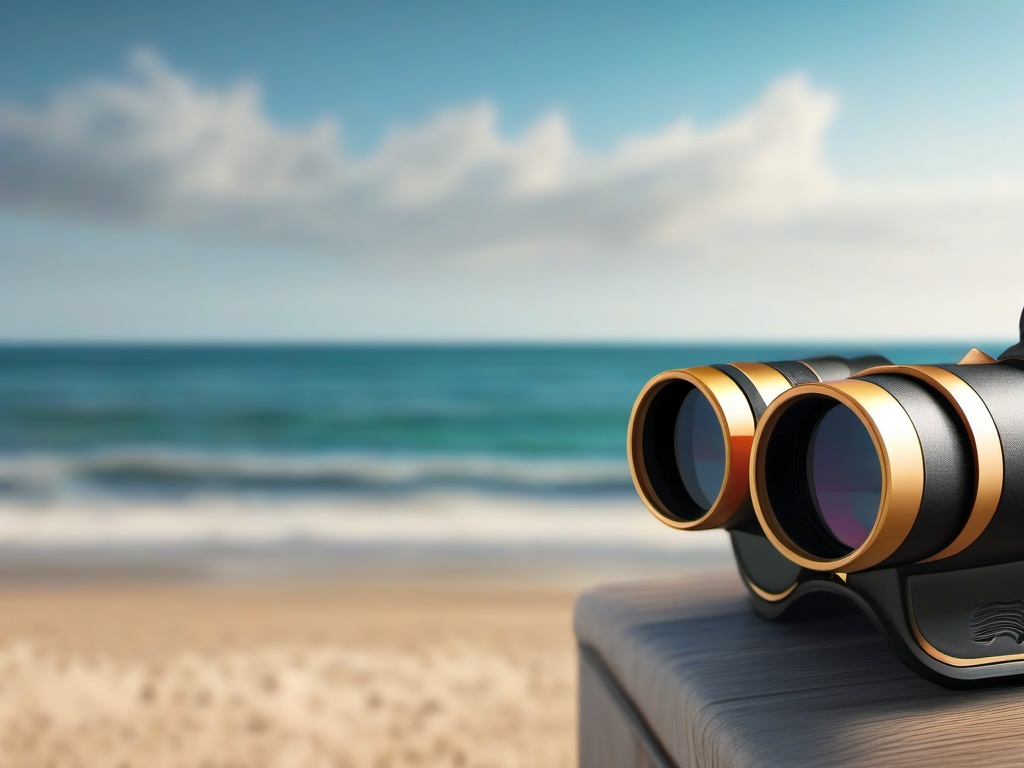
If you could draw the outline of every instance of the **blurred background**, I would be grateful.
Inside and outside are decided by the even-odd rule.
[[[5,3],[0,12],[0,681],[0,762],[21,766],[571,765],[575,760],[571,602],[590,583],[730,568],[728,541],[718,532],[687,534],[661,527],[635,497],[625,459],[625,424],[638,389],[659,370],[708,363],[878,352],[900,362],[954,361],[974,345],[994,355],[1015,341],[1024,292],[1024,7],[1011,2],[563,3],[104,3]]]

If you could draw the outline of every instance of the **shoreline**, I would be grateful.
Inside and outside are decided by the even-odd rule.
[[[163,547],[9,547],[0,546],[0,588],[75,588],[80,586],[165,585],[188,587],[243,586],[265,587],[359,585],[369,588],[418,583],[441,586],[471,581],[494,587],[503,585],[572,589],[599,582],[658,577],[717,568],[733,568],[728,538],[714,535],[714,541],[694,547],[687,545],[692,536],[669,531],[665,535],[680,541],[679,549],[632,547],[569,547],[546,544],[507,546],[342,545],[295,542],[258,546],[218,545]]]
[[[657,522],[635,498],[531,498],[438,493],[401,497],[363,497],[332,501],[290,500],[286,503],[258,500],[197,498],[159,503],[122,500],[99,503],[70,499],[48,504],[20,505],[0,501],[0,581],[29,585],[129,581],[183,583],[308,583],[339,580],[366,583],[457,580],[471,577],[489,582],[544,583],[579,585],[597,581],[671,574],[732,563],[731,546],[723,531],[677,532]]]

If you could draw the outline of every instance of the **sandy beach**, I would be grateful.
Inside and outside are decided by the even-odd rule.
[[[575,764],[575,661],[571,630],[572,592],[551,587],[445,583],[425,584],[242,586],[174,585],[29,587],[0,591],[0,765],[24,768],[164,768],[191,766],[213,768],[356,766],[569,766]]]
[[[575,766],[576,662],[571,612],[576,595],[590,584],[663,575],[728,561],[728,539],[715,533],[672,537],[648,515],[616,502],[464,500],[463,505],[425,497],[416,505],[342,508],[338,523],[304,503],[213,507],[182,503],[127,512],[127,502],[107,507],[68,504],[0,511],[0,701],[0,767],[33,768],[395,768],[402,766],[563,767]],[[422,532],[389,529],[418,515],[435,522],[439,531]],[[161,547],[152,543],[190,526],[196,529]],[[255,536],[264,517],[274,526],[273,536]],[[585,519],[578,545],[566,533]],[[369,531],[360,540],[351,529]]]

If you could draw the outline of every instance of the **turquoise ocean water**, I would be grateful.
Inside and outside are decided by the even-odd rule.
[[[959,346],[790,346],[280,347],[0,347],[0,497],[32,499],[108,496],[177,499],[192,496],[408,494],[427,489],[471,489],[484,493],[539,495],[631,494],[624,458],[625,425],[636,393],[649,377],[667,368],[740,360],[777,360],[818,354],[879,352],[901,362],[955,361],[964,350]]]
[[[0,548],[6,555],[38,551],[146,552],[174,550],[167,562],[180,562],[181,547],[264,553],[270,548],[308,551],[327,546],[329,561],[381,552],[429,552],[446,562],[466,551],[554,552],[607,552],[629,549],[636,562],[649,562],[653,550],[677,562],[681,547],[717,546],[715,557],[727,557],[724,537],[673,534],[647,514],[632,488],[625,456],[626,425],[635,395],[650,376],[669,368],[743,360],[784,360],[822,354],[882,353],[899,362],[956,361],[966,350],[960,346],[792,345],[770,346],[301,346],[0,347]]]

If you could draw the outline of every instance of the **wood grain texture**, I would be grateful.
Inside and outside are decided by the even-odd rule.
[[[680,768],[839,766],[1024,766],[1024,687],[968,692],[945,690],[918,677],[903,666],[871,624],[861,614],[813,615],[797,620],[769,622],[756,616],[735,573],[717,572],[694,577],[604,586],[585,592],[577,603],[575,625],[578,641],[596,653],[644,717],[664,749]],[[581,735],[603,729],[599,723],[589,722],[586,701],[581,699]]]

